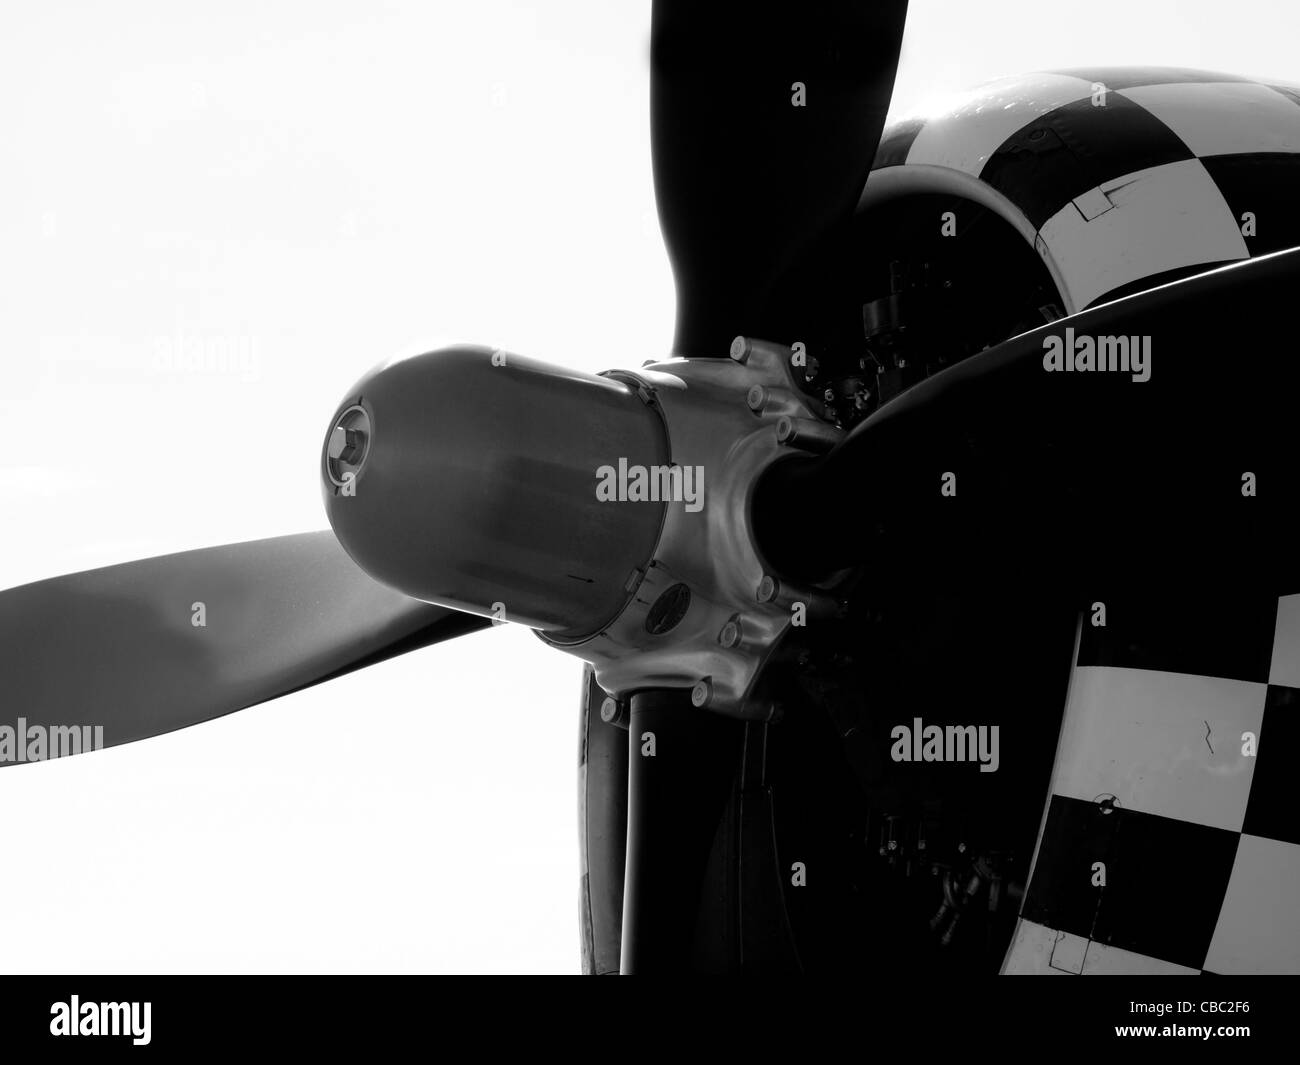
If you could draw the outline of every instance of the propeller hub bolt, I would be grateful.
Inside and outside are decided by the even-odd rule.
[[[603,722],[607,723],[611,723],[615,721],[618,715],[618,705],[616,700],[612,697],[608,697],[603,700],[600,710],[600,717]]]
[[[721,645],[728,648],[734,648],[740,644],[742,636],[741,624],[737,620],[731,619],[722,627],[718,638]]]
[[[364,434],[361,430],[338,426],[332,431],[331,448],[331,456],[341,463],[355,464],[364,450]]]
[[[711,678],[706,677],[696,682],[691,693],[691,702],[694,707],[703,708],[712,700],[713,689]]]
[[[760,385],[755,385],[748,390],[746,399],[748,407],[754,411],[760,411],[766,400],[766,390]]]
[[[344,410],[338,417],[328,439],[326,450],[326,468],[331,481],[338,486],[346,485],[349,473],[355,478],[366,458],[371,434],[370,415],[359,405],[353,405]]]
[[[769,575],[764,575],[758,585],[756,592],[756,601],[765,603],[775,600],[779,591],[779,585],[775,578]]]
[[[783,416],[777,421],[776,434],[778,442],[784,445],[815,452],[825,452],[831,450],[839,441],[843,433],[837,426],[821,420],[806,418],[793,418],[789,416]]]

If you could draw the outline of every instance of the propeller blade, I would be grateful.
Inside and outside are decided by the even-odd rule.
[[[1300,496],[1300,463],[1294,426],[1300,362],[1293,357],[1294,299],[1300,290],[1300,248],[1208,272],[1107,304],[1010,339],[920,383],[870,416],[823,459],[782,463],[759,487],[755,513],[765,554],[777,569],[810,577],[871,559],[886,561],[888,574],[927,574],[944,582],[1015,566],[1020,579],[1064,581],[1083,589],[1102,581],[1197,585],[1207,582],[1300,590],[1294,519]],[[815,540],[804,522],[817,514]]]
[[[906,12],[906,0],[806,0],[756,5],[735,0],[656,0],[653,11],[651,115],[655,186],[661,224],[676,279],[678,307],[674,353],[690,357],[725,355],[737,334],[810,342],[812,330],[826,328],[824,316],[839,310],[851,330],[861,309],[850,299],[836,301],[833,281],[849,275],[835,264],[844,250],[836,246],[859,198],[879,142],[893,86]]]
[[[44,757],[52,756],[54,730],[102,726],[102,745],[109,746],[153,736],[218,717],[399,654],[482,627],[487,622],[413,600],[377,584],[356,567],[328,531],[197,550],[59,577],[0,592],[0,671],[5,697],[0,724],[0,765],[28,759],[4,748],[5,739],[21,745],[20,731],[43,737]]]

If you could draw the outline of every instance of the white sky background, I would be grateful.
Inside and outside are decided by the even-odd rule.
[[[325,527],[316,474],[319,444],[336,403],[372,364],[399,351],[470,340],[591,369],[633,365],[667,352],[673,318],[673,289],[654,214],[648,135],[648,2],[372,2],[62,3],[6,5],[0,17],[0,441],[0,587],[154,554]],[[577,971],[575,759],[580,666],[520,630],[502,628],[410,656],[209,724],[88,757],[0,771],[4,861],[0,971]],[[1018,71],[1082,65],[1172,64],[1300,80],[1293,0],[1073,2],[913,0],[893,110],[903,114],[936,94]],[[213,354],[209,370],[168,371],[167,352],[195,342]]]

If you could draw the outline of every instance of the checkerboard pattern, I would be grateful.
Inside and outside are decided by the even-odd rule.
[[[1106,627],[1093,628],[1085,617],[1040,838],[1020,921],[1003,971],[1067,973],[1300,973],[1300,803],[1289,761],[1300,749],[1300,594],[1177,603],[1168,598],[1108,602]],[[885,133],[873,169],[923,167],[980,181],[1015,212],[1057,281],[1068,313],[1211,268],[1300,245],[1300,216],[1293,199],[1300,182],[1300,88],[1193,70],[1108,68],[1032,74],[984,85],[937,113],[893,124]],[[1093,887],[1093,862],[1105,863],[1106,885]]]
[[[1006,973],[1300,973],[1300,792],[1292,762],[1300,750],[1300,594],[1277,598],[1241,595],[1234,600],[1107,602],[1106,627],[1093,627],[1085,616],[1053,773],[1049,802],[1019,923],[1004,968]],[[1092,886],[1094,862],[1105,864],[1106,886]]]
[[[975,90],[941,113],[892,124],[883,138],[873,167],[918,166],[946,168],[977,178],[1007,199],[1035,231],[1035,247],[1054,269],[1068,313],[1220,265],[1300,245],[1300,213],[1294,209],[1294,190],[1300,182],[1300,89],[1189,69],[1106,69],[1035,74],[1001,80]],[[1255,215],[1255,235],[1243,236],[1243,217]]]

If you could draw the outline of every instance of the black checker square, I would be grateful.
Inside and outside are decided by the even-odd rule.
[[[1053,795],[1033,876],[1022,913],[1024,918],[1113,947],[1197,969],[1204,965],[1236,857],[1239,833],[1120,808],[1106,812],[1099,804]],[[1092,864],[1105,863],[1106,887],[1093,887]]]
[[[1109,596],[1099,591],[1096,599],[1106,605],[1106,626],[1094,627],[1090,622],[1092,612],[1085,612],[1077,665],[1155,670],[1261,683],[1268,683],[1278,605],[1277,596],[1215,589],[1212,595],[1194,588],[1182,594],[1161,591],[1146,595]]]
[[[1052,110],[1009,136],[984,165],[979,178],[1015,202],[1037,230],[1072,199],[1111,180],[1158,166],[1195,158],[1194,153],[1169,127],[1148,110],[1116,93],[1109,93],[1105,106],[1095,106],[1089,97]]]
[[[1300,245],[1300,211],[1296,203],[1296,191],[1300,186],[1300,155],[1288,153],[1245,153],[1203,157],[1200,161],[1222,194],[1236,220],[1240,222],[1246,211],[1255,215],[1256,233],[1244,239],[1253,257]]]
[[[1115,811],[1105,812],[1099,805],[1057,795],[1052,795],[1031,879],[1022,909],[1021,917],[1060,931],[1091,938],[1097,915],[1099,892],[1091,883],[1091,864],[1110,853],[1118,823]]]
[[[1295,770],[1295,758],[1300,749],[1300,689],[1270,684],[1267,693],[1253,778],[1242,831],[1247,834],[1300,845],[1300,787]]]
[[[1236,858],[1240,833],[1130,810],[1117,810],[1119,825],[1112,854],[1107,864],[1107,886],[1102,890],[1097,923],[1092,938],[1097,942],[1198,969],[1205,963]]]

